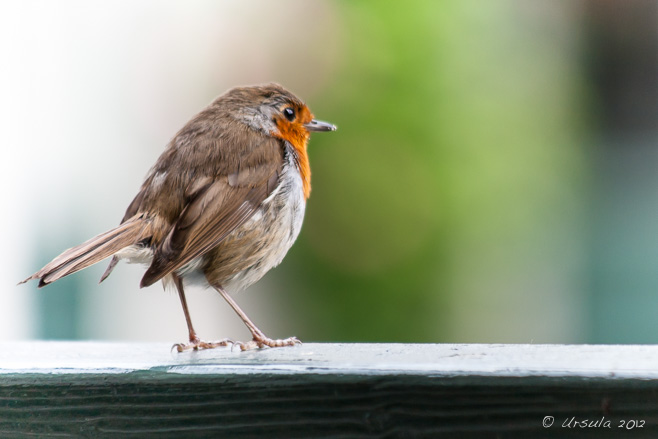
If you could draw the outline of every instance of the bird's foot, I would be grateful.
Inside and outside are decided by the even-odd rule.
[[[241,351],[245,351],[258,348],[270,347],[270,348],[291,346],[300,345],[303,343],[296,337],[292,337],[285,339],[278,339],[274,340],[267,337],[263,334],[254,335],[254,338],[250,341],[245,343],[243,342],[235,342],[232,347],[238,347]]]
[[[233,345],[234,343],[231,339],[224,339],[219,341],[211,342],[206,342],[196,338],[187,343],[177,343],[172,346],[172,350],[175,349],[180,353],[189,350],[210,349],[228,346],[229,344]]]

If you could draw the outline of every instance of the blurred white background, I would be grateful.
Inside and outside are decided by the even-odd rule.
[[[144,267],[121,264],[104,284],[97,285],[104,263],[37,291],[36,284],[14,286],[60,252],[118,224],[148,170],[168,142],[184,123],[226,89],[238,85],[277,81],[305,99],[317,117],[339,125],[336,133],[313,136],[309,149],[313,174],[313,191],[300,237],[281,266],[236,299],[270,337],[298,336],[306,341],[593,343],[655,343],[658,339],[658,126],[658,3],[653,0],[499,0],[485,3],[477,0],[378,2],[283,0],[275,2],[183,1],[56,2],[30,1],[0,3],[0,109],[3,249],[0,262],[0,339],[52,338],[183,341],[187,333],[177,295],[157,285],[142,291],[137,287]],[[188,291],[193,320],[202,338],[246,338],[249,333],[214,291]]]

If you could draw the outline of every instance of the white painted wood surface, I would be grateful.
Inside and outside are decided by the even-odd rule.
[[[144,344],[89,342],[18,342],[14,343],[0,343],[0,374],[17,373],[118,373],[130,371],[166,370],[172,373],[279,373],[404,374],[424,375],[525,377],[530,376],[604,378],[625,378],[658,379],[658,346],[648,345],[514,345],[492,344],[344,344],[310,343],[290,348],[266,349],[242,352],[228,348],[182,353],[172,352],[167,344]]]

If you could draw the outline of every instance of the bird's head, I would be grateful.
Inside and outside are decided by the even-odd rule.
[[[310,190],[310,169],[307,151],[307,145],[311,132],[336,131],[336,125],[314,119],[313,115],[304,102],[278,84],[268,84],[264,85],[233,88],[220,98],[225,103],[229,104],[233,117],[250,127],[265,134],[285,141],[292,146],[295,160],[303,181],[305,198],[309,198]]]
[[[332,124],[314,119],[313,115],[304,102],[278,84],[268,84],[259,86],[237,87],[228,91],[225,97],[231,100],[239,110],[235,112],[235,116],[253,128],[272,136],[288,141],[296,148],[305,147],[311,132],[335,131],[337,127]]]

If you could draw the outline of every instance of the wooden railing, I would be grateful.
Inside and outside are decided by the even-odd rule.
[[[617,438],[658,437],[658,346],[387,344],[306,344],[296,347],[240,352],[229,348],[181,353],[170,352],[170,345],[69,342],[0,343],[0,438],[27,437],[131,437],[184,438],[188,437],[287,438],[428,438],[443,437],[476,438]]]

